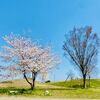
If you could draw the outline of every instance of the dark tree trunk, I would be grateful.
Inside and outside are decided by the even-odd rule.
[[[88,79],[89,83],[89,88],[90,86],[90,74],[89,77],[89,81]]]
[[[83,77],[83,88],[86,88],[86,74],[84,74]]]
[[[30,84],[31,88],[31,90],[33,90],[35,86],[35,81],[37,73],[32,72],[32,82],[30,82],[26,75],[25,71],[24,73],[24,77],[29,84]]]
[[[34,90],[34,87],[32,83],[31,88],[31,90]]]
[[[32,84],[28,79],[25,72],[24,73],[24,77],[26,81],[30,84],[31,87],[32,85]]]
[[[32,91],[35,87],[35,85],[36,73],[33,73],[32,71],[32,82],[31,89]]]

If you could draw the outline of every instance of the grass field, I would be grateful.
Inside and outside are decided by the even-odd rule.
[[[0,95],[3,96],[20,96],[35,97],[52,98],[91,98],[100,99],[100,80],[94,79],[95,80],[91,80],[91,87],[89,88],[83,89],[82,86],[82,80],[75,80],[63,82],[46,83],[42,83],[36,82],[36,88],[32,91],[29,89],[30,87],[25,80],[20,80],[8,81],[0,83]],[[45,95],[44,93],[47,89],[49,92],[49,94]],[[10,93],[10,91],[17,91],[17,93]]]

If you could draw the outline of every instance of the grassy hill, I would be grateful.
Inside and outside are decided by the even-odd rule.
[[[82,84],[83,85],[81,78],[80,80],[74,80],[64,81],[52,83],[50,83],[51,85],[60,86],[68,88],[82,88]],[[91,79],[90,84],[90,88],[100,88],[100,79]],[[87,82],[87,89],[89,87],[89,83],[87,79],[86,84]]]
[[[96,98],[100,99],[100,80],[98,79],[92,79],[91,82],[91,87],[89,88],[83,89],[82,86],[82,80],[76,80],[68,81],[64,82],[66,81],[58,82],[44,83],[36,82],[36,86],[35,90],[32,91],[29,89],[30,87],[25,80],[19,80],[7,81],[0,83],[0,95],[7,95],[5,96],[10,95],[8,96],[12,95],[21,96],[36,97],[53,98]],[[47,89],[49,92],[50,93],[46,95],[44,94]],[[10,91],[18,91],[18,93],[10,93]],[[88,81],[87,82],[88,84]]]

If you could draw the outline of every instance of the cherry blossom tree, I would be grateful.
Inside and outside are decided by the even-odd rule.
[[[56,66],[59,62],[58,56],[52,53],[52,52],[51,48],[47,46],[48,47],[44,47],[40,45],[38,44],[40,43],[34,42],[31,41],[33,40],[25,38],[19,35],[16,35],[12,34],[8,36],[3,37],[5,38],[4,39],[8,45],[7,46],[3,46],[3,53],[2,51],[0,55],[6,62],[8,61],[9,63],[7,67],[8,70],[15,75],[18,75],[23,74],[23,75],[26,80],[30,85],[32,90],[34,89],[35,85],[36,76],[41,73],[43,74],[43,73],[47,72]],[[27,75],[31,75],[31,78],[32,80],[29,79]]]
[[[72,63],[77,66],[77,67],[81,73],[81,74],[83,78],[83,87],[86,88],[86,79],[87,75],[93,71],[95,67],[97,61],[97,57],[99,45],[99,41],[97,33],[95,33],[92,31],[92,27],[88,26],[80,28],[75,28],[67,34],[66,34],[65,38],[67,39],[64,42],[63,49],[65,54],[65,58],[66,57],[70,58],[71,62]]]

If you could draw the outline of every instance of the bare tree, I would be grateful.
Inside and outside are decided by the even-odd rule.
[[[67,76],[65,81],[69,80],[67,79],[73,80],[74,76],[74,74],[70,69],[67,73]]]
[[[9,62],[8,65],[8,70],[12,73],[16,74],[17,75],[23,74],[24,77],[29,84],[30,84],[32,90],[33,89],[34,89],[36,77],[39,73],[43,73],[47,72],[54,67],[59,63],[59,61],[56,55],[52,53],[51,49],[49,48],[51,47],[44,47],[40,45],[36,42],[33,42],[29,39],[22,37],[19,35],[15,35],[11,34],[11,35],[4,37],[4,39],[7,43],[8,44],[7,46],[3,46],[3,52],[1,52],[0,56],[5,59],[5,60]],[[30,82],[30,79],[26,76],[30,74],[31,74],[32,79]]]
[[[93,75],[94,77],[96,73],[96,77],[97,75],[97,67],[94,67],[94,69],[92,69],[92,72],[90,68],[90,72],[89,70],[87,74],[88,82],[88,87],[90,87],[91,83],[90,85],[90,81]]]
[[[74,72],[73,74],[72,70],[69,70],[67,73],[67,77],[65,81],[68,81],[66,80],[70,79],[70,87],[72,87],[72,81],[74,78]]]
[[[92,27],[88,26],[80,28],[73,28],[73,30],[68,33],[70,34],[66,34],[65,37],[66,40],[64,42],[63,49],[66,57],[69,57],[73,64],[75,64],[81,73],[83,78],[83,87],[86,88],[86,78],[88,74],[92,71],[93,71],[94,68],[97,60],[97,57],[99,45],[99,40],[97,34],[97,33],[92,32]]]

